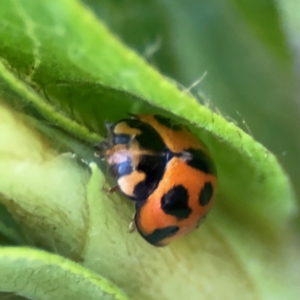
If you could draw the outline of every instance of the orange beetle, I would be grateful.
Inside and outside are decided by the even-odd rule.
[[[134,219],[135,225],[141,236],[151,244],[157,246],[165,246],[173,240],[190,232],[199,225],[212,206],[217,180],[215,166],[205,145],[185,127],[173,122],[169,119],[159,115],[131,115],[133,119],[123,119],[114,124],[107,125],[108,131],[108,139],[98,145],[100,155],[104,157],[110,166],[110,170],[117,180],[117,186],[121,192],[135,202],[136,211]]]

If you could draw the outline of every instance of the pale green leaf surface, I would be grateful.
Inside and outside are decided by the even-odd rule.
[[[204,299],[232,299],[238,296],[242,299],[280,299],[287,294],[292,300],[298,292],[296,283],[299,278],[297,268],[299,260],[294,239],[289,229],[289,224],[296,210],[293,192],[287,177],[273,155],[234,125],[218,115],[201,106],[192,98],[165,79],[132,52],[128,50],[111,35],[95,17],[76,1],[36,1],[24,2],[12,0],[0,5],[0,39],[6,42],[0,45],[0,56],[6,61],[0,64],[0,84],[2,97],[15,108],[23,110],[38,118],[34,125],[44,135],[37,135],[27,119],[24,123],[20,114],[13,117],[3,109],[0,121],[0,142],[1,174],[0,191],[4,196],[2,200],[10,212],[21,224],[25,233],[30,237],[33,243],[72,258],[114,282],[123,289],[134,299],[156,300],[158,295],[168,299],[182,299],[189,295]],[[92,156],[84,148],[89,145],[74,140],[78,138],[90,142],[104,138],[104,120],[114,121],[125,116],[127,112],[155,112],[170,116],[186,124],[207,143],[217,164],[219,180],[218,193],[215,207],[199,230],[163,249],[154,248],[143,241],[137,233],[129,234],[127,228],[134,210],[129,205],[129,201],[116,195],[108,195],[100,189],[106,184],[103,175],[93,166],[93,175],[88,183],[88,170],[69,157],[53,151],[63,145],[90,161]],[[62,133],[55,134],[52,124],[72,134],[74,138]]]
[[[79,300],[83,299],[124,300],[128,299],[121,290],[120,290],[111,283],[97,274],[88,270],[73,262],[60,256],[48,253],[43,251],[20,247],[0,247],[0,263],[1,267],[0,278],[0,291],[9,292],[21,295],[29,299],[38,299],[42,300],[51,299],[63,300],[70,299]]]
[[[227,214],[221,205],[217,204],[200,229],[165,248],[156,248],[148,244],[136,233],[129,234],[128,227],[133,211],[132,207],[126,199],[120,199],[118,195],[108,195],[101,189],[108,186],[102,173],[92,164],[92,177],[87,181],[85,168],[67,155],[58,155],[48,147],[43,138],[30,129],[30,123],[20,115],[12,115],[1,107],[2,129],[4,123],[7,130],[0,130],[2,142],[6,135],[6,143],[1,143],[1,170],[6,170],[5,177],[1,173],[1,192],[14,201],[4,203],[18,221],[22,223],[23,231],[31,238],[33,243],[56,251],[81,262],[85,266],[114,282],[129,294],[132,299],[157,299],[157,295],[161,295],[164,299],[182,299],[188,292],[192,299],[215,299],[219,298],[230,299],[238,295],[243,299],[282,299],[283,295],[289,294],[293,300],[298,291],[295,284],[298,278],[297,250],[292,236],[288,233],[279,241],[275,241],[255,222],[249,226],[241,220],[233,218],[234,213]]]
[[[280,299],[284,296],[294,299],[297,293],[295,288],[299,275],[293,261],[298,258],[296,245],[292,241],[292,237],[288,236],[282,240],[283,244],[267,239],[268,247],[264,246],[265,234],[245,225],[241,227],[239,222],[235,222],[220,209],[215,209],[197,232],[185,238],[184,242],[177,241],[165,249],[158,249],[139,241],[140,237],[135,233],[129,234],[126,226],[130,221],[130,210],[127,205],[115,196],[109,196],[101,192],[105,184],[105,178],[95,164],[91,164],[92,176],[87,188],[90,211],[90,230],[84,254],[85,258],[84,264],[90,268],[105,271],[108,277],[116,279],[124,289],[130,290],[134,299],[157,299],[157,294],[163,299],[184,299],[187,291],[192,299],[232,299],[238,295],[243,299]],[[122,268],[125,261],[132,271],[128,273],[128,268]],[[281,271],[280,276],[274,275],[279,267]],[[108,257],[106,262],[98,258],[104,256]],[[108,216],[117,214],[118,218],[113,219]],[[289,244],[289,249],[284,248],[285,243]],[[115,261],[113,269],[110,261]],[[115,267],[119,271],[111,273]],[[102,238],[106,241],[101,243]]]

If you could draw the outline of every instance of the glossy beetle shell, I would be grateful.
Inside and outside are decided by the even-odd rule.
[[[190,232],[198,226],[200,222],[206,215],[212,206],[217,180],[215,166],[205,145],[193,134],[187,128],[159,115],[134,115],[132,119],[123,119],[113,124],[108,126],[108,140],[100,144],[101,153],[105,158],[110,167],[112,173],[116,179],[118,187],[122,193],[135,202],[136,212],[134,220],[137,229],[141,236],[150,243],[157,246],[165,246],[173,240]]]

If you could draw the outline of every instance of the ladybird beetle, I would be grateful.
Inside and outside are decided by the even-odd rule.
[[[188,128],[173,122],[169,119],[159,115],[131,115],[132,118],[123,119],[113,124],[107,124],[108,136],[107,140],[96,146],[100,150],[97,154],[103,157],[110,166],[110,170],[117,181],[117,185],[121,192],[135,202],[136,211],[134,218],[135,226],[142,237],[151,244],[157,246],[165,246],[173,240],[190,232],[199,225],[212,206],[217,179],[215,166],[206,147]]]

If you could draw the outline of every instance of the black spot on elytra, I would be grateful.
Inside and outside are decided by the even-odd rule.
[[[166,164],[166,156],[162,154],[160,155],[142,155],[136,170],[142,172],[146,175],[145,179],[137,184],[134,189],[134,194],[136,199],[143,200],[147,199],[151,193],[155,190],[163,175],[165,170]]]
[[[144,149],[149,150],[154,152],[159,153],[163,152],[165,148],[165,145],[162,139],[161,138],[153,128],[149,126],[148,131],[144,130],[141,134],[136,136],[136,139],[142,149]]]
[[[188,192],[184,186],[180,185],[176,185],[178,186],[175,186],[165,194],[162,196],[161,203],[161,207],[163,211],[167,214],[172,215],[180,219],[188,218],[192,211],[189,207],[188,205],[188,201],[189,197]]]
[[[165,145],[162,139],[155,129],[146,123],[143,122],[137,119],[126,119],[125,121],[129,127],[138,129],[142,132],[135,137],[136,140],[139,144],[141,148],[155,152],[161,152],[165,149]]]
[[[191,154],[191,158],[186,161],[186,163],[190,166],[203,172],[208,174],[212,174],[215,175],[216,173],[216,169],[214,164],[211,158],[205,153],[201,150],[199,149],[189,149],[185,151]]]
[[[162,139],[154,128],[138,119],[123,119],[118,122],[110,126],[113,140],[112,141],[113,146],[121,144],[126,146],[129,152],[125,162],[111,166],[111,170],[114,176],[118,178],[122,176],[127,175],[133,172],[131,155],[130,154],[130,148],[133,141],[137,143],[142,153],[136,153],[135,157],[141,156],[139,162],[135,169],[137,171],[145,174],[145,178],[142,182],[137,182],[133,192],[135,196],[130,198],[136,201],[143,201],[149,197],[149,196],[157,186],[163,175],[167,161],[166,161],[168,157],[165,145]],[[127,126],[134,129],[138,129],[141,133],[134,135],[127,133],[125,125],[123,132],[116,134],[115,131],[115,127],[121,123],[126,123]],[[142,154],[143,149],[150,154]]]
[[[124,132],[116,134],[115,132],[115,128],[118,124],[122,123],[126,123],[130,128],[135,128],[142,132],[134,137],[139,143],[141,148],[158,152],[162,151],[165,147],[161,137],[154,128],[138,119],[123,119],[112,125],[111,125],[109,129],[113,137],[113,145],[120,144],[127,144],[132,140],[132,136],[124,130]]]
[[[168,226],[166,227],[161,229],[157,229],[150,234],[146,235],[141,232],[140,233],[143,238],[151,244],[157,246],[163,246],[161,243],[164,239],[170,237],[174,235],[178,232],[179,228],[178,226]]]
[[[209,203],[212,198],[214,190],[212,184],[210,182],[206,182],[204,186],[200,192],[199,197],[199,203],[201,206],[205,206]]]
[[[182,126],[178,124],[173,122],[171,119],[158,115],[154,114],[153,116],[160,124],[165,126],[166,127],[175,131],[179,131],[182,130]]]

